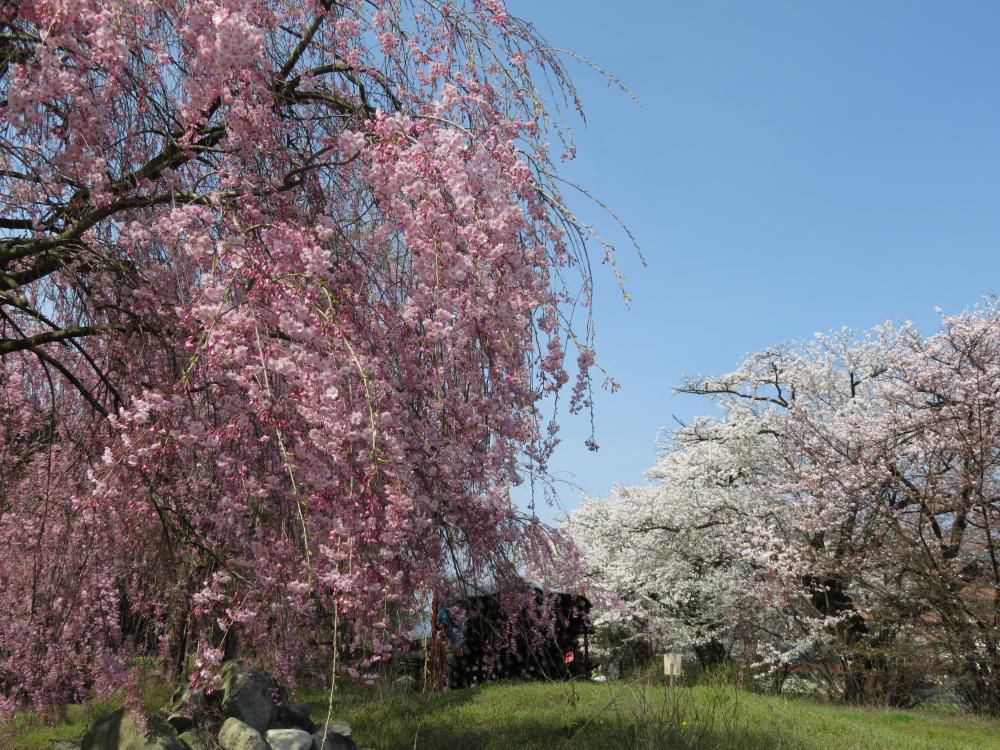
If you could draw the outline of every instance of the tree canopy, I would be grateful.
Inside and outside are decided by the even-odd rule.
[[[570,516],[568,529],[581,546],[591,578],[618,596],[618,616],[635,618],[664,645],[718,658],[736,654],[776,670],[805,669],[848,700],[908,704],[921,681],[946,680],[975,709],[1000,713],[1000,582],[997,527],[1000,520],[1000,308],[992,300],[979,309],[943,319],[940,330],[926,338],[909,325],[883,325],[861,335],[844,331],[751,354],[732,374],[689,380],[678,390],[711,398],[721,414],[687,424],[674,434],[650,476],[652,486],[617,489],[610,500],[590,502]]]
[[[549,409],[567,380],[566,349],[579,349],[571,409],[587,405],[592,354],[588,330],[572,332],[563,306],[589,300],[588,229],[567,209],[548,145],[562,136],[560,111],[579,107],[574,90],[556,55],[530,25],[509,15],[500,0],[250,0],[114,0],[19,0],[0,9],[0,480],[0,706],[61,703],[127,680],[127,659],[138,652],[208,676],[236,639],[291,675],[297,655],[338,626],[346,648],[373,660],[383,655],[417,601],[455,579],[507,574],[550,550],[551,538],[535,517],[511,503],[510,486],[544,470],[558,431]]]

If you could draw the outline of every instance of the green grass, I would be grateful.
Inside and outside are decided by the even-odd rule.
[[[765,697],[728,688],[699,687],[669,688],[659,684],[583,683],[507,683],[430,695],[348,687],[335,693],[332,718],[351,722],[358,745],[375,750],[540,750],[617,748],[699,750],[909,750],[1000,749],[1000,722],[944,709],[903,711],[848,708],[806,700]],[[50,727],[34,716],[22,715],[0,730],[0,746],[6,750],[44,750],[52,739],[80,737],[87,722],[115,708],[112,701],[85,707],[70,707],[65,720]],[[326,716],[326,695],[321,691],[299,691],[294,700],[314,704],[313,718],[321,722]],[[165,702],[169,692],[162,686],[153,686],[147,696],[147,704],[156,708]]]
[[[434,695],[398,695],[356,690],[340,691],[334,699],[333,718],[351,722],[358,745],[376,750],[540,749],[673,748],[707,750],[770,750],[779,748],[806,750],[944,750],[1000,748],[1000,722],[942,709],[909,711],[858,709],[798,699],[766,697],[727,688],[668,688],[662,685],[577,683],[506,683]],[[325,696],[318,692],[301,695],[304,700],[325,704]],[[313,719],[322,720],[325,710],[316,710]]]
[[[50,750],[53,740],[78,740],[91,722],[109,714],[121,706],[123,697],[119,694],[103,700],[94,701],[87,704],[68,706],[62,716],[41,717],[31,712],[19,712],[10,723],[0,724],[0,747],[4,750]],[[162,680],[150,679],[144,683],[143,689],[145,706],[152,711],[169,702],[171,694],[171,687]]]

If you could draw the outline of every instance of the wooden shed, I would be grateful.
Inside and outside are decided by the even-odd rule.
[[[439,680],[451,687],[462,687],[488,680],[513,678],[532,679],[563,679],[590,674],[589,637],[594,631],[589,619],[591,603],[585,596],[546,589],[535,583],[523,582],[513,591],[484,593],[438,603],[431,641],[432,654],[437,654]]]

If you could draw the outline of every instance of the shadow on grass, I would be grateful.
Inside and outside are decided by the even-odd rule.
[[[431,695],[392,695],[375,699],[374,693],[335,696],[333,717],[351,722],[358,745],[373,750],[501,750],[537,748],[541,750],[613,748],[699,750],[797,750],[778,720],[766,722],[748,715],[732,694],[721,691],[695,694],[680,690],[661,690],[644,686],[626,686],[613,690],[577,690],[570,685],[559,691],[536,683],[454,691]]]
[[[124,700],[124,692],[118,691],[113,694],[84,703],[65,706],[61,710],[44,713],[28,710],[18,711],[13,718],[6,723],[0,722],[0,750],[52,750],[62,741],[79,741],[90,724],[107,717],[120,708]],[[164,705],[172,694],[170,684],[153,673],[143,683],[144,702],[147,710],[152,711]]]
[[[360,747],[375,750],[510,750],[516,748],[520,750],[582,750],[616,748],[647,750],[794,750],[794,746],[785,741],[777,734],[748,730],[734,735],[723,730],[709,729],[698,731],[671,730],[639,725],[621,725],[614,721],[582,722],[578,720],[560,725],[528,718],[511,717],[501,726],[485,727],[422,725],[411,731],[368,732],[361,723],[355,731]],[[381,734],[374,742],[365,740],[373,734]]]

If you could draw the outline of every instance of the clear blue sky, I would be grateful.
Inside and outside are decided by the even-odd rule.
[[[610,221],[580,200],[575,204],[614,238],[634,302],[626,310],[606,269],[597,268],[595,312],[599,360],[623,386],[617,395],[599,394],[597,404],[598,454],[582,447],[588,428],[583,418],[563,418],[563,440],[551,469],[595,496],[605,496],[613,483],[636,484],[655,459],[658,429],[711,410],[709,403],[670,392],[685,374],[714,374],[732,370],[745,354],[772,344],[846,326],[863,329],[887,320],[911,320],[928,333],[938,325],[934,306],[957,313],[1000,287],[1000,2],[863,1],[838,2],[590,0],[508,0],[512,13],[533,21],[554,46],[571,48],[619,76],[641,100],[638,106],[586,68],[572,64],[589,120],[576,128],[579,158],[565,171],[614,207],[637,236],[649,263],[643,269]],[[560,492],[565,507],[578,505],[580,492],[568,487]]]

